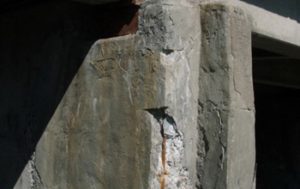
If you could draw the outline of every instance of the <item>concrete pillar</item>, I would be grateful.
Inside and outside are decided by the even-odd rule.
[[[254,104],[252,80],[251,35],[251,25],[244,12],[239,9],[229,5],[216,4],[211,4],[203,5],[201,9],[202,35],[202,44],[199,85],[199,128],[201,140],[200,141],[198,171],[202,188],[207,189],[211,188],[226,189],[251,189],[255,187],[255,159]]]
[[[169,1],[146,1],[142,6],[140,13],[142,14],[140,19],[139,34],[142,38],[144,48],[148,49],[159,54],[161,67],[164,71],[161,81],[165,89],[159,98],[163,100],[160,105],[149,107],[158,110],[163,107],[168,107],[167,111],[169,115],[173,117],[179,130],[182,134],[181,136],[167,139],[165,143],[166,149],[166,163],[162,162],[161,160],[164,153],[162,149],[164,140],[163,140],[159,130],[159,124],[152,116],[152,147],[151,156],[150,189],[162,188],[169,189],[180,188],[185,189],[194,188],[197,181],[196,165],[198,136],[197,125],[197,115],[198,85],[200,54],[201,37],[200,16],[200,10],[199,6],[182,0],[171,0]]]

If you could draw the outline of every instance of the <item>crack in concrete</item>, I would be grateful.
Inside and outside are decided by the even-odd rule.
[[[224,163],[226,151],[226,146],[227,145],[223,144],[222,137],[223,132],[224,134],[224,124],[222,119],[221,114],[219,109],[214,110],[216,111],[217,116],[219,120],[219,123],[221,127],[220,126],[220,130],[218,138],[219,142],[221,146],[221,153],[219,157],[220,163],[219,161],[219,166],[222,171],[224,167]]]
[[[209,150],[209,141],[207,137],[206,131],[201,125],[200,127],[200,131],[201,131],[203,136],[204,148],[205,152],[204,157],[206,156]]]

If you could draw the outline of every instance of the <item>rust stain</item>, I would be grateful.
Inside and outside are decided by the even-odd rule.
[[[163,173],[160,177],[160,189],[164,189],[165,187],[165,178]]]
[[[138,11],[137,11],[130,21],[122,27],[118,34],[120,36],[131,34],[135,34],[137,32],[138,28],[138,19],[139,15]]]
[[[162,145],[162,163],[164,174],[166,171],[166,166],[165,168],[166,164],[166,138],[164,135]]]

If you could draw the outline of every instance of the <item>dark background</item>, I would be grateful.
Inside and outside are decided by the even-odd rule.
[[[92,44],[98,39],[116,36],[124,25],[130,22],[131,18],[136,13],[136,8],[125,4],[113,4],[94,6],[68,1],[9,1],[0,2],[0,118],[0,188],[9,189],[13,187],[34,151],[36,145],[75,74],[82,63]]]

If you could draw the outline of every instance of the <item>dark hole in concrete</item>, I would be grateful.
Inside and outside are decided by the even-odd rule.
[[[0,177],[0,188],[12,189],[35,149],[36,145],[75,74],[82,63],[88,51],[93,43],[100,38],[112,37],[121,34],[127,34],[128,30],[123,27],[130,24],[137,13],[138,7],[127,4],[111,4],[95,6],[67,1],[30,1],[22,3],[18,1],[10,1],[15,3],[10,3],[0,7],[0,83],[1,88],[0,99]],[[128,33],[135,32],[136,27]]]
[[[264,50],[253,48],[253,64],[254,86],[255,96],[256,118],[256,141],[257,185],[257,189],[300,189],[300,125],[300,70],[299,68],[300,60]]]

